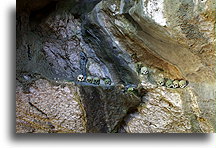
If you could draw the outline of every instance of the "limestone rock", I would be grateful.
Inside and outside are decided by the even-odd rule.
[[[140,102],[140,98],[117,90],[114,86],[112,87],[105,87],[98,86],[98,87],[86,85],[87,86],[80,86],[80,88],[72,82],[66,82],[58,81],[54,82],[41,79],[39,79],[34,82],[28,86],[28,92],[24,91],[23,86],[17,81],[16,100],[16,127],[17,133],[86,133],[84,132],[99,133],[99,132],[106,133],[117,132],[123,119],[127,114],[129,112],[134,109],[138,106]]]
[[[26,0],[28,1],[19,0],[17,5],[16,26],[17,31],[16,52],[16,78],[17,82],[16,93],[17,132],[21,133],[32,132],[38,133],[57,132],[67,133],[104,132],[152,133],[156,132],[169,133],[186,133],[197,132],[206,133],[215,132],[216,128],[215,110],[216,106],[215,85],[215,0],[118,0],[78,0],[65,0],[61,1],[55,0],[39,1]],[[103,78],[110,78],[112,82],[110,86],[90,84],[84,81],[77,82],[77,75],[83,75],[84,79],[88,76]],[[160,79],[167,80],[185,80],[189,82],[186,88],[168,88],[157,84]],[[131,86],[142,88],[144,94],[134,93],[129,93],[125,91]],[[137,63],[148,69],[148,73],[142,76],[136,67]]]
[[[103,87],[97,86],[99,87],[87,86],[81,86],[81,90],[80,93],[82,97],[82,101],[84,105],[85,111],[86,109],[87,127],[87,132],[94,133],[106,133],[117,132],[122,123],[123,119],[127,114],[127,113],[137,109],[136,108],[140,102],[140,98],[132,94],[130,94],[124,93],[118,90],[115,86],[109,87]]]
[[[86,132],[86,126],[85,111],[80,101],[80,96],[78,88],[71,84],[65,85],[52,85],[48,80],[39,79],[33,84],[29,87],[29,92],[24,92],[21,86],[17,86],[16,91],[16,127],[17,133],[77,133],[82,133]]]

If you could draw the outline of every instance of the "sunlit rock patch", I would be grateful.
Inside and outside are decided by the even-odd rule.
[[[192,127],[195,121],[191,121],[190,116],[187,112],[186,114],[185,111],[184,106],[187,101],[182,97],[181,92],[177,93],[178,92],[172,92],[172,90],[167,90],[166,88],[162,87],[163,88],[158,88],[150,92],[145,96],[147,101],[139,106],[138,108],[138,112],[133,114],[130,114],[126,119],[125,117],[125,122],[124,129],[129,133],[189,133],[193,131]],[[204,132],[213,132],[212,127],[207,123],[206,119],[202,119],[205,120],[200,122],[200,119],[198,119],[197,118],[198,122],[199,129],[204,130],[206,131]],[[193,101],[191,105],[191,107],[195,105]],[[193,114],[192,112],[191,115]]]
[[[85,112],[81,103],[80,96],[78,88],[74,86],[69,84],[67,85],[63,84],[55,85],[51,84],[50,82],[46,80],[41,79],[36,81],[33,85],[29,87],[29,92],[23,92],[22,86],[18,86],[16,90],[16,107],[17,105],[16,112],[17,124],[16,128],[18,133],[27,133],[25,132],[34,133],[82,133],[86,132],[86,126]]]

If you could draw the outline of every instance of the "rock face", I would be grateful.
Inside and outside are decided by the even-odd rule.
[[[209,0],[121,0],[82,0],[78,1],[74,0],[55,1],[49,0],[36,2],[18,0],[17,5],[17,42],[16,75],[17,85],[16,89],[17,117],[17,133],[24,133],[28,132],[41,133],[53,132],[74,133],[97,132],[109,133],[114,132],[141,133],[153,133],[157,132],[168,133],[188,133],[195,132],[206,133],[215,132],[216,128],[215,119],[215,49],[215,0]],[[170,88],[157,84],[160,79],[169,80],[186,80],[187,84],[186,88]],[[88,76],[100,78],[100,84],[96,85],[84,82],[78,82],[76,77],[81,74],[84,78]],[[145,66],[148,73],[142,75],[138,65]],[[112,85],[104,85],[105,78],[110,78]],[[134,86],[135,91],[130,92]]]
[[[20,83],[17,81],[16,98],[16,102],[17,108],[16,112],[17,120],[17,133],[24,133],[28,132],[39,133],[43,132],[54,133],[83,133],[87,132],[96,133],[100,132],[104,133],[111,132],[116,132],[121,125],[119,125],[128,112],[135,109],[135,107],[139,105],[141,99],[132,94],[126,94],[113,87],[90,86],[88,85],[78,86],[71,82],[55,82],[49,81],[42,79],[37,79],[34,83],[29,85],[28,92],[24,92]]]
[[[79,89],[71,84],[64,84],[52,85],[49,81],[42,79],[38,79],[34,84],[29,87],[29,92],[23,92],[22,87],[18,85],[16,91],[16,102],[17,108],[16,112],[17,120],[17,132],[20,133],[32,132],[37,133],[45,132],[52,133],[82,133],[86,132],[85,110],[83,109],[80,98]]]
[[[81,89],[80,93],[83,99],[82,102],[84,106],[86,112],[87,124],[86,129],[87,127],[87,132],[100,132],[104,133],[109,132],[117,132],[121,124],[120,124],[127,113],[136,110],[136,108],[139,104],[141,99],[133,94],[131,94],[125,93],[121,91],[119,91],[119,89],[115,87],[103,87],[97,86],[99,87],[87,86],[82,86]]]

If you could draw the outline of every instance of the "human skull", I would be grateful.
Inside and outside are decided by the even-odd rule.
[[[167,88],[172,88],[173,86],[173,81],[169,79],[168,79],[165,84]]]
[[[142,67],[141,70],[141,74],[144,75],[148,74],[149,72],[147,67]]]
[[[96,85],[99,85],[100,83],[100,79],[98,77],[94,77],[92,83]]]
[[[111,80],[108,78],[107,77],[104,81],[105,85],[111,85]]]
[[[179,80],[174,80],[173,82],[173,86],[174,88],[178,88],[179,86]]]
[[[82,75],[78,75],[77,79],[79,82],[83,82],[84,80],[84,76]]]
[[[157,85],[164,86],[165,84],[165,79],[163,78],[159,78],[157,82],[159,84]]]
[[[91,83],[92,83],[93,78],[91,76],[87,76],[86,81],[86,82]]]
[[[125,91],[125,86],[122,84],[117,84],[116,86],[117,90],[121,91]]]
[[[134,88],[133,87],[129,87],[127,90],[127,92],[133,92],[134,90]]]
[[[187,81],[185,80],[180,80],[179,83],[179,87],[181,88],[185,88],[187,85]]]
[[[138,95],[139,92],[138,91],[137,87],[133,86],[131,86],[127,88],[127,93],[131,93],[137,95]]]

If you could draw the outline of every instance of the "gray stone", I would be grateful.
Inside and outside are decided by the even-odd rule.
[[[189,133],[194,132],[206,133],[215,132],[216,127],[215,120],[215,87],[215,1],[171,0],[95,0],[91,1],[85,0],[54,1],[50,0],[46,1],[38,0],[36,4],[33,0],[22,1],[17,2],[17,10],[16,27],[17,31],[16,52],[16,69],[17,89],[16,93],[17,109],[17,131],[22,133],[31,132],[43,133],[50,132],[76,132],[80,133],[87,132],[121,132],[136,133],[173,132],[180,133],[185,132]],[[157,84],[161,82],[161,78],[165,80],[184,80],[189,83],[183,88],[170,89]],[[76,77],[81,74],[85,77],[90,76],[100,78],[100,86],[84,82],[78,83]],[[149,73],[145,75],[139,74],[142,66],[148,67]],[[126,90],[132,86],[139,93],[127,93]],[[104,78],[110,78],[112,85],[104,85]]]

